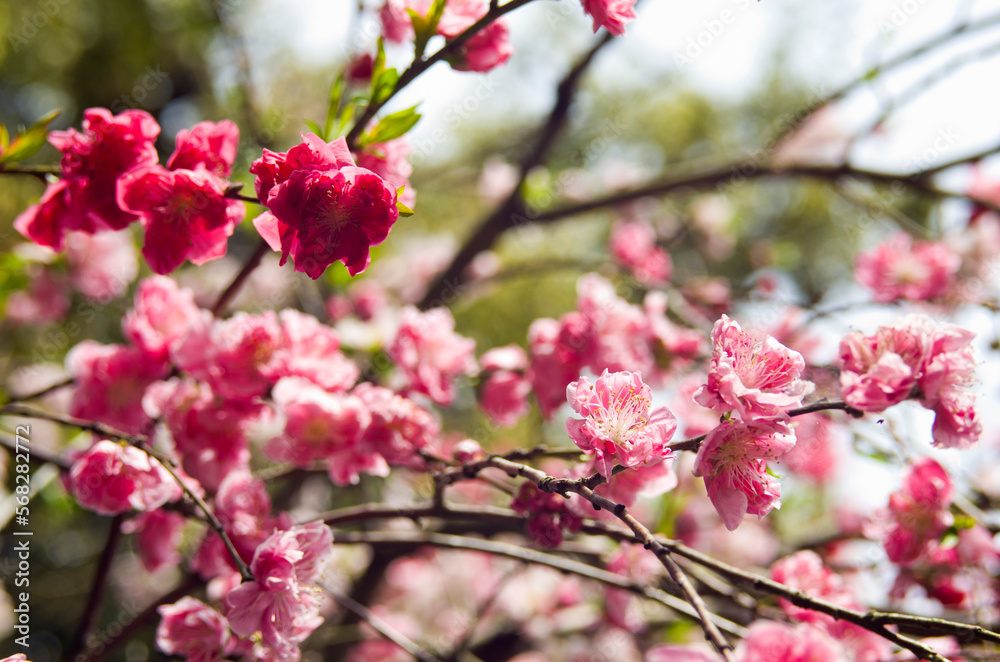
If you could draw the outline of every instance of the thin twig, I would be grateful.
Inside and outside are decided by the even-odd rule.
[[[262,259],[271,249],[265,240],[261,239],[253,254],[247,260],[241,269],[215,302],[211,309],[212,314],[217,317],[223,313],[240,288],[260,263]]]
[[[380,634],[422,662],[441,662],[438,658],[428,652],[408,638],[387,622],[372,612],[366,607],[347,595],[335,589],[326,582],[320,582],[320,586],[333,597],[336,602],[356,615],[362,620],[366,622]]]
[[[424,545],[454,549],[477,551],[550,567],[563,572],[577,575],[638,594],[661,603],[677,612],[696,619],[697,615],[688,603],[662,590],[639,583],[620,575],[569,559],[512,544],[489,540],[439,533],[416,531],[339,532],[334,537],[334,544],[365,543],[373,546],[396,547],[404,543],[416,547]],[[742,637],[746,635],[746,629],[717,615],[711,615],[712,622],[721,629],[733,635]]]
[[[124,515],[118,514],[111,519],[107,540],[100,556],[86,604],[80,619],[68,659],[73,659],[85,649],[87,638],[93,629],[99,618],[101,603],[106,590],[111,568],[118,545],[122,535],[121,526],[124,520]]]

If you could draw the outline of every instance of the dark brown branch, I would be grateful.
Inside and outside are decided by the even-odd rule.
[[[128,435],[100,423],[37,410],[23,405],[11,404],[0,408],[0,414],[9,414],[50,421],[92,432],[102,437],[123,441],[141,450],[158,461],[180,486],[185,494],[196,504],[206,517],[210,525],[221,538],[225,546],[232,557],[243,579],[248,580],[253,578],[252,573],[237,552],[224,527],[207,503],[182,480],[173,469],[173,461],[151,447],[145,436]]]
[[[432,655],[364,606],[349,596],[335,589],[325,582],[321,582],[320,586],[333,597],[336,602],[353,613],[359,618],[367,623],[380,634],[422,662],[441,662],[438,658]]]
[[[696,613],[687,603],[659,589],[647,586],[616,574],[573,560],[516,545],[489,540],[439,533],[411,531],[345,532],[337,531],[334,540],[335,544],[365,543],[377,547],[390,547],[397,548],[401,545],[408,545],[414,548],[425,545],[462,550],[479,551],[553,568],[562,572],[574,574],[633,592],[666,605],[675,611],[696,619]],[[740,626],[716,615],[711,615],[712,621],[720,628],[736,636],[745,636],[746,630]]]
[[[502,6],[491,5],[487,13],[463,32],[449,41],[431,56],[414,61],[399,77],[392,91],[386,98],[374,103],[370,101],[346,137],[347,145],[353,150],[362,132],[375,114],[398,93],[433,65],[451,56],[483,29],[504,15],[527,4],[533,0],[511,0]]]
[[[267,242],[261,239],[253,254],[248,259],[241,269],[215,302],[211,309],[212,314],[217,317],[221,315],[247,279],[260,263],[263,257],[270,251],[270,247]]]
[[[90,592],[76,631],[68,658],[73,659],[85,649],[87,637],[93,629],[99,618],[101,603],[107,587],[107,583],[117,547],[122,535],[121,526],[124,520],[124,516],[120,514],[111,519],[107,540],[98,562]]]
[[[530,170],[542,163],[568,121],[571,104],[580,81],[599,51],[611,41],[613,37],[609,32],[586,53],[564,77],[557,88],[556,100],[544,125],[539,129],[535,143],[519,165],[519,178],[510,195],[495,211],[482,221],[446,269],[432,282],[419,305],[424,310],[445,304],[448,293],[461,283],[462,273],[476,255],[490,247],[504,231],[519,224],[527,211],[522,198],[521,189]]]

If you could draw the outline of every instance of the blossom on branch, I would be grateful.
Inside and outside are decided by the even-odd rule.
[[[327,144],[315,134],[302,134],[303,143],[292,148],[286,153],[276,153],[265,149],[262,157],[253,162],[249,171],[256,175],[257,198],[271,210],[254,219],[254,226],[273,250],[282,250],[281,264],[292,258],[296,269],[316,280],[332,262],[342,261],[352,276],[364,271],[370,263],[369,248],[384,241],[398,217],[396,191],[383,178],[371,171],[357,166],[343,138]]]
[[[436,308],[423,313],[411,306],[403,309],[395,338],[386,351],[402,371],[408,382],[408,390],[425,394],[435,403],[444,406],[450,405],[455,397],[454,382],[458,377],[473,374],[476,370],[475,341],[454,333],[454,318],[446,308]]]
[[[776,460],[795,445],[795,436],[788,424],[778,419],[759,419],[751,424],[728,420],[710,432],[699,447],[693,475],[704,477],[708,495],[729,531],[737,529],[746,514],[758,515],[759,520],[774,508],[780,507],[780,484],[767,471],[767,461]]]
[[[115,515],[132,509],[141,511],[155,509],[167,502],[181,497],[182,489],[158,461],[133,446],[124,446],[108,440],[100,440],[75,461],[66,478],[67,487],[78,503],[86,508],[105,515]]]
[[[713,354],[707,383],[693,395],[699,404],[720,412],[735,411],[742,421],[749,423],[758,419],[785,415],[789,409],[801,406],[803,397],[813,391],[813,383],[800,379],[805,364],[801,354],[789,349],[770,336],[763,341],[744,331],[737,322],[724,315],[715,324],[712,332]]]
[[[60,180],[48,187],[39,203],[31,206],[14,221],[15,230],[36,243],[62,251],[66,232],[75,230],[93,234],[106,229],[122,230],[138,218],[135,214],[119,207],[116,195],[116,182],[120,176],[135,167],[155,165],[157,161],[155,142],[161,128],[149,113],[139,110],[126,110],[115,117],[105,108],[91,108],[84,111],[83,132],[71,129],[49,133],[49,142],[62,152]]]
[[[567,399],[572,407],[583,419],[569,418],[566,422],[567,431],[571,439],[587,454],[596,456],[597,471],[607,478],[611,477],[615,460],[624,467],[634,467],[670,458],[674,455],[667,446],[677,427],[677,420],[665,406],[651,410],[651,391],[638,373],[628,372],[609,373],[606,369],[593,385],[585,376],[567,387]]]
[[[920,301],[944,297],[954,288],[957,272],[961,264],[959,256],[946,244],[932,241],[914,242],[909,234],[897,233],[871,251],[860,253],[856,258],[855,279],[870,289],[876,302],[885,303],[900,299]]]
[[[594,33],[603,26],[611,33],[617,36],[623,35],[627,24],[636,18],[634,7],[636,0],[581,0],[585,12],[592,17]]]
[[[187,658],[188,662],[215,662],[223,660],[233,652],[234,644],[227,619],[214,609],[197,599],[187,596],[172,604],[158,606],[157,611],[162,618],[156,632],[156,643],[160,650],[170,655],[181,655]]]
[[[262,645],[271,651],[277,660],[299,660],[299,644],[324,621],[319,614],[319,592],[311,584],[320,578],[324,566],[331,555],[333,538],[331,530],[321,522],[313,522],[273,534],[258,547],[250,567],[254,580],[241,584],[225,597],[226,611],[232,631],[244,637],[259,635]]]

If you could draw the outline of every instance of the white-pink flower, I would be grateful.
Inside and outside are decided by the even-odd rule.
[[[233,643],[227,619],[214,609],[194,598],[187,596],[175,603],[158,607],[157,610],[162,619],[156,630],[156,643],[160,650],[168,654],[185,656],[189,662],[216,662],[225,658],[233,651]]]
[[[479,359],[483,371],[479,397],[481,407],[494,422],[505,427],[512,426],[531,409],[526,398],[531,391],[531,385],[524,373],[528,367],[528,358],[523,349],[516,345],[510,345],[489,350]]]
[[[712,333],[713,355],[708,376],[708,383],[695,393],[695,400],[702,405],[720,412],[736,411],[741,420],[749,423],[757,419],[784,415],[790,409],[801,406],[803,397],[813,391],[813,383],[799,378],[805,366],[802,355],[786,347],[769,335],[763,341],[743,331],[737,322],[724,315],[715,324]]]
[[[226,609],[232,631],[247,638],[259,634],[262,645],[271,650],[277,660],[298,660],[299,644],[320,624],[318,591],[309,585],[319,577],[326,562],[332,553],[332,531],[321,522],[313,522],[273,534],[258,547],[250,567],[255,580],[242,583],[225,597]]]
[[[919,301],[943,297],[952,290],[962,260],[947,244],[931,241],[913,242],[911,236],[905,233],[897,233],[869,252],[860,253],[856,258],[855,277],[857,281],[872,290],[874,300],[883,303],[901,299]]]
[[[708,495],[729,531],[737,529],[746,514],[756,515],[761,518],[776,507],[780,507],[780,484],[767,471],[767,462],[775,460],[794,446],[795,438],[793,431],[786,423],[778,419],[759,419],[753,424],[731,421],[724,422],[708,434],[698,449],[693,475],[704,477]]]
[[[167,502],[181,497],[182,489],[159,462],[133,446],[123,446],[108,440],[101,440],[74,462],[66,479],[68,488],[80,505],[99,513],[107,515],[115,515],[132,509],[141,511],[155,509]]]
[[[666,407],[651,409],[651,391],[638,373],[628,372],[609,373],[606,369],[593,385],[585,376],[567,387],[567,399],[573,408],[583,419],[567,418],[566,426],[569,436],[584,452],[595,456],[598,471],[607,478],[611,477],[615,460],[624,467],[632,467],[672,457],[672,452],[667,446],[677,427],[677,420]]]

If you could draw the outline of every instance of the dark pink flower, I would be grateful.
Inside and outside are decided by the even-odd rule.
[[[143,394],[148,386],[167,375],[168,368],[165,362],[151,357],[142,350],[122,345],[102,345],[91,339],[80,343],[67,353],[66,362],[67,370],[73,377],[77,387],[73,394],[70,410],[71,415],[88,420],[95,420],[129,433],[141,433],[149,420],[142,407]]]
[[[119,178],[117,188],[118,202],[121,208],[140,216],[146,234],[143,254],[153,271],[162,274],[170,273],[187,260],[199,265],[224,256],[228,238],[245,214],[245,205],[240,201],[226,198],[227,182],[205,170],[169,170],[157,165],[134,169]]]
[[[476,372],[476,363],[474,355],[475,341],[458,335],[454,331],[454,318],[446,308],[436,308],[423,313],[411,306],[403,309],[397,333],[387,351],[408,380],[408,389],[428,396],[435,403],[446,406],[455,398],[454,383],[457,378]]]
[[[771,576],[773,580],[791,588],[802,591],[812,597],[821,599],[847,609],[859,609],[860,605],[845,584],[842,578],[824,565],[822,558],[812,550],[803,550],[778,560],[771,567]],[[798,607],[784,598],[779,598],[779,604],[788,616],[798,621],[827,625],[834,623],[834,618],[817,611]]]
[[[952,290],[961,261],[958,255],[944,243],[927,241],[914,243],[907,233],[897,233],[871,251],[859,254],[856,261],[855,276],[857,281],[872,290],[875,301],[884,303],[900,299],[919,301],[943,297]]]
[[[644,220],[639,219],[620,222],[613,227],[609,242],[610,252],[618,263],[628,269],[640,283],[653,286],[665,284],[672,276],[672,263],[668,254],[656,244],[656,233],[652,226]]]
[[[136,533],[139,555],[143,565],[149,572],[154,572],[164,566],[176,567],[182,561],[178,549],[186,519],[179,513],[158,508],[140,513],[122,526],[123,533]]]
[[[165,360],[171,347],[177,345],[193,329],[207,325],[212,317],[209,312],[198,308],[194,300],[194,294],[189,290],[179,288],[175,281],[162,276],[153,276],[142,281],[136,291],[133,311],[128,311],[122,321],[123,333],[134,345],[156,358]]]
[[[573,408],[583,419],[567,419],[566,426],[569,436],[585,453],[595,455],[599,472],[607,478],[611,477],[614,461],[626,467],[634,467],[672,457],[672,452],[667,446],[677,427],[676,419],[665,406],[651,410],[651,392],[638,373],[625,372],[609,373],[606,369],[593,385],[585,377],[567,386],[567,399]]]
[[[511,503],[511,509],[520,514],[530,516],[527,523],[528,534],[539,546],[552,549],[563,542],[563,529],[573,532],[579,531],[582,525],[582,519],[568,509],[568,501],[560,495],[545,492],[539,489],[535,483],[528,481],[521,486]]]
[[[156,643],[160,650],[171,655],[180,655],[186,657],[189,662],[218,662],[229,656],[234,648],[228,622],[224,616],[199,600],[186,595],[174,604],[159,606],[157,610],[162,619],[156,630]]]
[[[742,330],[737,322],[724,315],[716,323],[712,331],[713,355],[707,384],[695,394],[695,400],[702,405],[720,412],[735,411],[744,422],[751,422],[756,419],[784,415],[786,411],[802,404],[802,398],[813,391],[813,384],[799,378],[805,366],[802,356],[782,345],[769,336],[763,341]]]
[[[155,509],[167,502],[181,497],[182,489],[160,464],[141,450],[131,446],[123,446],[107,440],[101,440],[74,462],[66,479],[69,490],[80,505],[104,515],[115,515],[132,509],[141,511]]]
[[[527,375],[542,413],[549,420],[557,409],[566,402],[565,387],[577,378],[584,365],[578,348],[566,345],[561,334],[562,327],[559,321],[547,318],[540,318],[531,323],[528,333],[528,340],[531,351],[531,366]]]
[[[753,425],[734,421],[724,422],[709,433],[699,448],[693,474],[704,477],[708,495],[729,531],[737,529],[746,514],[757,515],[759,519],[776,507],[780,507],[780,483],[767,473],[767,462],[776,460],[795,445],[795,435],[787,424],[779,420],[758,419]]]
[[[481,407],[494,422],[505,427],[512,426],[531,409],[526,398],[531,390],[531,385],[525,375],[528,364],[527,354],[517,344],[488,350],[480,359],[482,370],[479,398]]]
[[[257,176],[257,197],[271,209],[253,220],[255,227],[273,249],[282,251],[282,264],[291,256],[297,269],[316,279],[334,262],[343,261],[352,276],[365,271],[370,261],[369,248],[384,241],[398,217],[395,189],[375,173],[356,166],[343,138],[327,144],[313,134],[303,134],[303,142],[283,155],[265,150],[263,157],[252,164],[251,172]]]
[[[228,119],[217,123],[205,121],[197,124],[189,130],[181,130],[177,133],[175,150],[166,163],[166,167],[171,170],[204,170],[221,178],[229,178],[236,158],[239,141],[239,128]]]
[[[318,595],[308,585],[317,579],[323,566],[332,553],[332,531],[319,521],[273,534],[257,548],[250,567],[255,579],[242,584],[227,595],[225,601],[231,628],[234,632],[245,637],[260,636],[261,643],[279,660],[298,660],[299,644],[324,620],[319,615]]]
[[[127,110],[116,116],[102,108],[91,108],[84,112],[83,133],[73,130],[51,132],[49,142],[62,152],[60,181],[49,186],[39,203],[30,207],[15,220],[14,227],[24,236],[39,244],[61,251],[66,231],[77,230],[92,234],[105,229],[121,230],[138,218],[134,214],[119,208],[116,195],[116,181],[121,175],[135,167],[155,164],[158,158],[154,143],[161,129],[149,113],[139,110]]]
[[[581,0],[585,12],[593,18],[593,29],[595,33],[602,25],[611,33],[618,36],[625,34],[625,26],[636,17],[633,7],[636,0]]]

